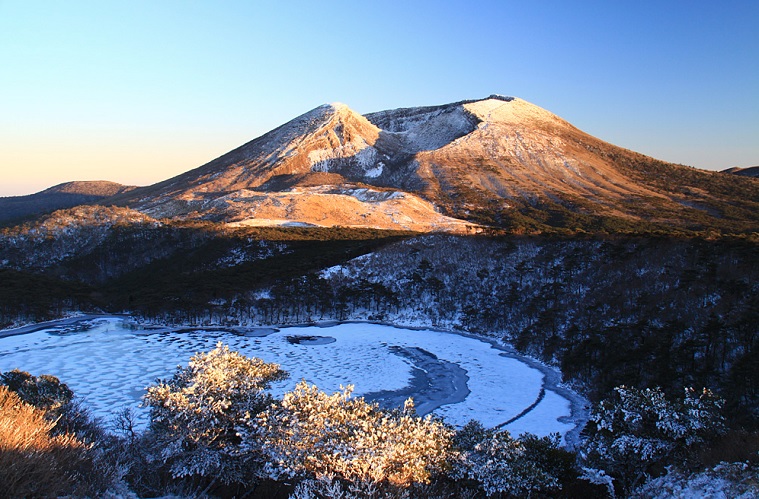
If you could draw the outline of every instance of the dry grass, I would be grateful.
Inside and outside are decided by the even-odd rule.
[[[56,424],[45,419],[45,412],[21,401],[16,394],[10,391],[4,386],[0,386],[0,489],[5,497],[55,497],[65,494],[76,494],[81,471],[88,467],[88,447],[71,434],[52,436],[51,431]]]

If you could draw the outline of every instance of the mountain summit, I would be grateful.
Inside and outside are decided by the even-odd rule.
[[[320,106],[200,167],[157,184],[128,192],[111,200],[155,217],[175,219],[196,219],[240,225],[284,225],[347,226],[461,232],[484,226],[515,229],[541,230],[546,227],[617,231],[662,224],[696,230],[715,227],[744,231],[746,222],[756,225],[759,201],[757,184],[720,174],[669,164],[607,143],[582,131],[544,109],[517,98],[493,95],[487,98],[436,106],[397,109],[362,115],[339,103]]]

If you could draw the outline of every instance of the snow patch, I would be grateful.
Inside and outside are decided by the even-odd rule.
[[[365,172],[364,176],[368,178],[376,178],[380,176],[383,172],[385,166],[383,162],[379,162],[375,167],[365,170]]]
[[[320,278],[328,279],[343,273],[345,269],[343,265],[335,265],[337,266],[330,267],[322,270],[319,274]]]

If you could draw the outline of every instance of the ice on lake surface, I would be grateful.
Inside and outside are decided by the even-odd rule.
[[[544,374],[516,358],[501,356],[503,352],[484,341],[456,334],[426,330],[413,330],[368,323],[350,323],[324,327],[289,327],[261,336],[238,334],[228,331],[208,330],[158,331],[129,329],[118,317],[96,320],[89,330],[62,333],[52,329],[0,339],[0,372],[17,368],[35,375],[52,374],[68,385],[100,417],[107,421],[122,408],[131,407],[137,412],[143,425],[147,420],[147,409],[138,406],[146,387],[158,379],[171,377],[178,365],[186,365],[190,357],[196,353],[213,349],[218,341],[243,354],[279,364],[291,375],[288,379],[273,386],[272,393],[279,397],[303,378],[329,393],[349,384],[355,385],[355,397],[375,392],[401,390],[411,385],[413,371],[425,368],[410,358],[397,353],[398,347],[425,350],[441,360],[456,364],[466,372],[469,393],[462,401],[441,406],[433,412],[458,427],[475,418],[487,426],[495,426],[511,420],[538,401],[544,384]],[[528,431],[542,436],[552,432],[567,433],[574,425],[563,420],[570,415],[570,401],[547,389],[545,395],[533,409],[506,427],[516,434]],[[292,337],[326,338],[330,341],[292,342]]]

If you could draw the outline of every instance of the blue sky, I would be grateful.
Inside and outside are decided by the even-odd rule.
[[[141,185],[157,182],[200,165],[322,103],[340,101],[363,113],[398,107],[439,104],[497,93],[517,96],[550,110],[598,138],[668,161],[709,169],[759,165],[759,1],[642,1],[530,2],[402,1],[257,1],[0,1],[0,195],[27,194],[67,180],[108,180]]]

